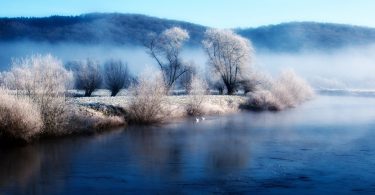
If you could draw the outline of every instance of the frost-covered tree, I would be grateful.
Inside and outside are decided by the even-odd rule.
[[[205,51],[208,56],[208,64],[219,76],[225,85],[227,90],[227,94],[234,94],[240,82],[247,73],[250,68],[252,57],[253,49],[252,45],[250,41],[236,34],[232,30],[208,29],[205,33],[205,38],[202,43]]]
[[[106,87],[111,91],[111,96],[116,96],[121,89],[128,87],[131,81],[130,75],[127,64],[126,64],[119,60],[118,61],[112,60],[108,60],[104,65],[104,75]]]
[[[97,89],[101,86],[102,82],[102,76],[99,63],[90,59],[88,59],[84,61],[77,62],[79,66],[75,72],[75,84],[78,89],[81,89],[85,91],[85,92],[84,96],[88,97]]]
[[[182,60],[180,55],[182,46],[185,41],[189,39],[189,35],[187,31],[178,27],[173,27],[164,31],[158,35],[154,34],[150,34],[148,38],[144,44],[152,58],[155,59],[163,75],[163,79],[168,92],[172,88],[175,83],[184,73],[188,71],[187,67],[185,65]]]

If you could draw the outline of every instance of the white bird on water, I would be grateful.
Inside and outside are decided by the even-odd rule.
[[[199,123],[200,119],[198,118],[196,118],[196,123]]]
[[[206,120],[205,119],[205,117],[201,117],[202,121]]]

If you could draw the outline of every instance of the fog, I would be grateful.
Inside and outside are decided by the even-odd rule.
[[[291,68],[306,79],[316,88],[334,88],[375,89],[375,45],[372,46],[342,49],[334,51],[323,52],[315,51],[311,52],[291,53],[272,53],[268,52],[261,53],[257,53],[255,61],[256,66],[261,69],[269,71],[271,74],[275,74],[281,70],[287,68]]]
[[[47,54],[49,53],[59,58],[64,62],[75,60],[83,60],[89,58],[97,60],[101,63],[109,59],[120,59],[126,62],[128,62],[129,66],[133,72],[138,72],[145,68],[146,66],[154,64],[154,61],[146,53],[144,48],[140,47],[118,47],[110,45],[81,45],[73,43],[55,44],[46,43],[26,42],[19,42],[15,43],[0,43],[0,50],[2,51],[0,54],[0,71],[6,70],[10,67],[11,59],[14,58],[23,57],[34,54]]]
[[[306,79],[316,88],[330,88],[341,89],[345,88],[358,89],[375,89],[375,45],[371,46],[340,49],[333,51],[314,51],[310,52],[306,51],[298,53],[280,53],[259,51],[255,54],[253,66],[257,69],[261,71],[267,72],[272,75],[277,75],[282,69],[291,68]],[[90,58],[103,62],[109,59],[119,59],[128,62],[130,69],[136,75],[149,66],[157,67],[154,61],[146,52],[146,49],[142,47],[124,47],[108,45],[80,45],[73,43],[62,43],[56,44],[22,41],[15,43],[0,43],[0,72],[9,69],[11,58],[23,57],[28,55],[40,53],[43,54],[50,53],[56,56],[65,62],[72,60],[80,60]],[[206,70],[206,56],[201,48],[190,49],[183,49],[182,55],[185,61],[193,62],[202,73]]]

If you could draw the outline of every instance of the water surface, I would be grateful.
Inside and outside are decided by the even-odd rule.
[[[339,96],[319,96],[314,100],[295,109],[281,112],[243,113],[220,117],[208,117],[197,124],[193,118],[160,126],[146,127],[133,127],[93,136],[47,140],[20,148],[0,149],[0,194],[120,194],[129,193],[164,194],[168,193],[177,194],[246,193],[269,194],[326,194],[375,193],[375,98]]]

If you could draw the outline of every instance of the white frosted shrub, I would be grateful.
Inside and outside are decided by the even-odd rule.
[[[132,86],[129,90],[132,97],[129,104],[127,108],[127,119],[130,123],[143,124],[157,123],[163,121],[165,118],[167,113],[166,112],[167,109],[163,106],[166,100],[166,93],[167,91],[165,87],[162,75],[160,72],[152,74],[153,73],[144,73],[139,79],[138,84]]]
[[[263,89],[252,93],[248,93],[249,99],[245,106],[251,109],[264,110],[282,110],[286,108],[294,107],[312,98],[314,94],[314,92],[310,85],[303,79],[297,75],[291,70],[287,70],[282,72],[280,76],[276,79],[268,82],[269,84],[265,85]]]
[[[278,101],[281,109],[286,108],[294,107],[306,101],[314,96],[314,92],[310,85],[306,81],[300,77],[292,70],[287,70],[282,72],[280,76],[274,81],[270,90],[271,92]]]
[[[283,109],[282,105],[280,103],[270,91],[266,90],[263,90],[255,92],[251,93],[248,93],[249,99],[246,105],[248,107],[247,108],[255,110],[271,110],[275,111]]]
[[[188,115],[195,116],[200,116],[205,114],[205,112],[203,108],[203,104],[205,103],[205,96],[207,93],[208,86],[206,82],[202,79],[196,76],[193,76],[190,83],[190,87],[188,104],[186,106],[186,110]]]
[[[26,97],[17,97],[7,94],[5,90],[0,90],[0,135],[8,137],[14,139],[19,140],[30,141],[32,137],[40,133],[43,127],[43,123],[40,111],[38,107],[34,104],[30,98]]]
[[[19,93],[24,93],[32,97],[38,98],[38,96],[49,96],[54,97],[63,95],[73,78],[72,73],[66,70],[63,66],[62,62],[51,55],[47,54],[48,55],[35,55],[23,58],[12,59],[12,67],[11,71],[7,74],[6,78],[7,82],[11,88],[19,91]]]
[[[25,95],[31,99],[37,105],[42,117],[43,123],[43,133],[53,135],[63,133],[66,121],[67,113],[67,108],[65,98],[65,93],[68,86],[70,86],[73,79],[73,74],[65,69],[61,61],[48,54],[49,55],[35,55],[24,58],[14,59],[12,62],[12,66],[11,71],[7,73],[5,79],[8,87],[17,91],[18,96],[23,96]]]

